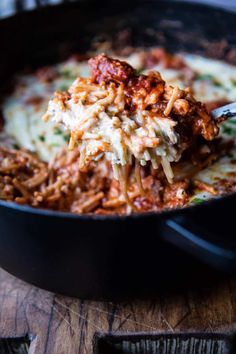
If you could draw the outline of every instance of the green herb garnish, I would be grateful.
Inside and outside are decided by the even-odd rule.
[[[70,135],[68,134],[64,134],[63,137],[64,141],[69,142],[70,138]]]
[[[45,136],[43,135],[39,135],[39,139],[41,142],[45,142]]]
[[[198,204],[202,204],[205,200],[198,197],[194,197],[191,201],[191,204],[198,205]]]
[[[196,80],[203,81],[207,80],[214,81],[214,77],[210,74],[199,74],[198,76],[197,74]]]
[[[137,76],[141,75],[144,69],[142,68],[138,68],[140,69],[136,69],[136,74]]]
[[[19,150],[20,148],[20,147],[16,142],[15,144],[14,142],[13,147],[15,150]]]
[[[199,74],[196,78],[196,80],[201,81],[210,81],[215,85],[213,86],[222,87],[222,83],[220,83],[220,82],[216,80],[214,76],[210,74]]]
[[[221,126],[222,130],[223,133],[231,135],[236,133],[236,130],[234,128],[227,125],[223,125]]]
[[[59,89],[61,91],[67,91],[68,89],[68,85],[64,84],[60,86]]]
[[[222,83],[218,82],[219,81],[214,80],[214,85],[218,87],[222,87],[223,86]]]
[[[54,134],[57,135],[61,135],[63,133],[61,129],[57,127],[55,127],[54,130]]]
[[[51,146],[52,147],[60,147],[60,144],[56,143],[52,143]]]
[[[66,70],[62,71],[62,76],[63,74],[64,78],[69,79],[74,79],[74,77],[71,72],[70,70]]]

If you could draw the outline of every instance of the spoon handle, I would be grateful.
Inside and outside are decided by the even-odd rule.
[[[230,104],[228,104],[213,110],[212,111],[211,113],[214,118],[215,119],[220,122],[228,119],[234,117],[236,117],[236,102]]]

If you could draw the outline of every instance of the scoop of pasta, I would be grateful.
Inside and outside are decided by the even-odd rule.
[[[84,78],[78,77],[67,92],[56,92],[53,99],[49,103],[47,112],[44,116],[45,120],[51,119],[69,130],[71,134],[69,145],[70,150],[77,146],[81,152],[79,166],[82,171],[86,171],[90,163],[105,157],[112,165],[115,177],[122,182],[124,195],[128,198],[126,185],[127,175],[127,166],[135,163],[135,174],[138,185],[142,188],[140,173],[140,167],[150,163],[155,170],[161,165],[170,184],[173,178],[171,163],[179,160],[184,150],[192,146],[196,137],[200,135],[207,140],[212,140],[218,133],[218,128],[214,120],[208,112],[203,104],[195,100],[189,88],[182,90],[176,87],[168,86],[158,72],[151,72],[147,75],[137,75],[135,70],[128,63],[110,58],[103,53],[89,60],[92,72],[91,78]]]

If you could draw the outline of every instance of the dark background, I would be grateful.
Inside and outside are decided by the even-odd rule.
[[[63,2],[72,2],[77,0],[0,0],[0,16],[8,16],[14,13],[16,9],[16,8],[31,9],[35,7],[37,5],[41,5],[43,6],[49,4],[57,4]],[[236,1],[234,0],[196,0],[193,2],[199,3],[203,3],[214,4],[218,6],[222,7],[236,11]],[[185,0],[183,1],[189,2],[192,0]],[[157,1],[159,0],[154,0]],[[175,1],[177,0],[172,0]]]

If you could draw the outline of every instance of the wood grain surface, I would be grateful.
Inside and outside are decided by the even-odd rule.
[[[226,333],[235,331],[236,317],[236,279],[232,278],[215,285],[209,282],[209,286],[194,292],[189,291],[176,295],[170,294],[159,296],[155,300],[143,301],[139,300],[130,302],[121,303],[81,301],[53,294],[29,285],[0,269],[0,338],[7,338],[23,337],[28,335],[31,341],[29,354],[88,354],[93,353],[93,340],[95,333],[102,335],[106,334],[149,333],[176,333],[183,332]]]

